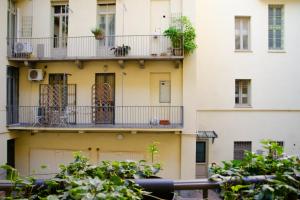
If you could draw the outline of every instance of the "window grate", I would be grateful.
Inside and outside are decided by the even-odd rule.
[[[250,141],[237,141],[235,142],[234,143],[234,160],[241,160],[245,157],[244,156],[245,151],[251,151],[252,149],[252,142]]]
[[[22,37],[32,37],[32,16],[22,16],[22,30],[21,28],[22,34],[21,32]]]

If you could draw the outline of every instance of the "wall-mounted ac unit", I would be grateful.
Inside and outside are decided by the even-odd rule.
[[[33,49],[31,44],[30,43],[22,42],[17,42],[16,44],[15,42],[14,49],[14,53],[20,53],[29,54],[33,52]]]
[[[33,81],[40,81],[44,79],[44,73],[42,69],[29,69],[28,72],[28,80]]]

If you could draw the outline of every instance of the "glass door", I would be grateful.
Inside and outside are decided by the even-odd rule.
[[[54,52],[53,50],[54,57],[60,56],[66,56],[66,51],[68,40],[68,5],[55,5],[57,6],[53,6],[53,46]]]
[[[115,4],[101,4],[99,5],[98,6],[98,27],[100,27],[104,32],[105,37],[101,40],[99,40],[98,45],[99,49],[98,54],[103,54],[105,55],[110,53],[110,49],[115,46]]]

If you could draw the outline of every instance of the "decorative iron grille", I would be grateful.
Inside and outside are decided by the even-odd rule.
[[[40,84],[40,93],[39,91],[40,96],[38,114],[43,116],[44,123],[48,123],[52,125],[55,124],[59,124],[63,122],[65,124],[76,124],[76,84],[52,84],[54,85],[48,84]]]

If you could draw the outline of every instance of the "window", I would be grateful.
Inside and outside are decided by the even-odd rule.
[[[248,80],[244,79],[245,80],[235,80],[235,104],[239,106],[250,106],[250,82],[252,81]]]
[[[197,141],[196,144],[196,163],[205,163],[206,161],[206,142],[201,141]]]
[[[234,160],[241,160],[245,157],[244,156],[245,151],[251,151],[252,149],[252,142],[250,141],[235,141],[234,144]]]
[[[238,50],[249,50],[250,48],[250,17],[235,17],[235,49]]]
[[[270,5],[269,8],[269,49],[272,50],[282,50],[283,48],[283,6],[281,5]]]

